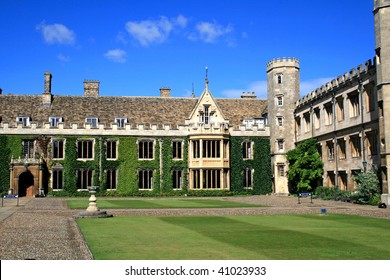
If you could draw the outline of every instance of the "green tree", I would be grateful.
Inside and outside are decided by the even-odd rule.
[[[356,184],[355,190],[356,192],[354,195],[357,203],[366,204],[375,204],[379,202],[380,198],[379,180],[377,175],[376,168],[373,168],[373,170],[369,172],[361,172],[352,177],[352,179]]]
[[[289,191],[293,193],[305,191],[311,191],[315,189],[318,180],[322,177],[323,173],[323,163],[321,159],[316,145],[317,141],[315,138],[311,138],[304,141],[298,144],[296,148],[287,152],[287,159],[289,163],[289,169],[287,173],[289,184]]]

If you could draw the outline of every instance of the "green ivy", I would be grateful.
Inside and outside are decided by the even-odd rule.
[[[230,190],[235,193],[262,194],[267,194],[272,192],[272,174],[271,167],[270,148],[269,139],[264,137],[230,137],[231,145],[231,151],[230,158],[231,170],[230,168],[231,176],[231,185]],[[242,142],[246,140],[252,141],[254,144],[254,152],[252,160],[243,160],[242,155]],[[243,184],[243,174],[245,168],[250,168],[254,169],[253,180],[253,190],[245,190]]]

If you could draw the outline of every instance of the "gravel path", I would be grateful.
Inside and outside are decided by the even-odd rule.
[[[68,209],[64,199],[54,198],[21,198],[18,207],[8,201],[0,210],[0,259],[4,260],[11,259],[17,260],[28,259],[61,260],[82,260],[93,259],[78,228],[74,217],[81,211]],[[202,215],[259,215],[264,214],[268,215],[277,214],[319,214],[325,207],[328,213],[349,214],[390,219],[390,209],[380,209],[375,206],[366,206],[334,201],[313,200],[312,205],[307,197],[299,205],[297,198],[291,197],[267,196],[246,196],[244,197],[210,198],[251,203],[267,206],[259,208],[184,209],[128,209],[108,210],[107,212],[116,216],[133,216],[138,215],[161,216]]]

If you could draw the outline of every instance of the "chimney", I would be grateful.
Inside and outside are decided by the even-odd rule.
[[[250,92],[247,93],[243,92],[241,96],[241,98],[246,98],[244,99],[251,98],[256,98],[255,92],[250,93]]]
[[[51,86],[52,74],[48,71],[47,70],[44,74],[44,91],[42,95],[42,102],[44,106],[50,106],[52,101]]]
[[[85,80],[84,83],[84,96],[89,97],[98,97],[99,95],[99,88],[100,82],[98,81],[93,81]]]
[[[51,94],[51,82],[52,76],[50,72],[48,71],[47,70],[44,74],[44,93],[47,93]]]
[[[162,87],[164,88],[160,88],[160,97],[164,98],[168,98],[170,97],[170,93],[171,89],[168,87]]]

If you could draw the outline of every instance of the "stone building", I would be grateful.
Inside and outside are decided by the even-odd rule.
[[[44,89],[42,95],[0,94],[0,152],[6,160],[0,162],[0,187],[21,195],[34,195],[56,191],[77,192],[87,190],[88,186],[99,185],[103,190],[130,193],[142,191],[168,193],[172,191],[215,190],[238,192],[289,194],[287,176],[288,168],[286,153],[303,140],[313,137],[318,139],[318,149],[324,163],[324,173],[322,184],[352,191],[353,187],[352,175],[378,165],[383,202],[389,203],[389,193],[390,127],[390,0],[374,0],[374,15],[376,42],[375,58],[339,76],[300,99],[299,62],[296,58],[273,59],[266,66],[268,99],[257,98],[254,93],[243,93],[241,98],[214,98],[209,88],[209,82],[206,76],[204,92],[197,98],[171,98],[170,88],[160,88],[160,97],[119,97],[101,96],[99,92],[99,81],[84,81],[84,96],[59,96],[51,92],[52,75],[47,71],[44,75]]]

